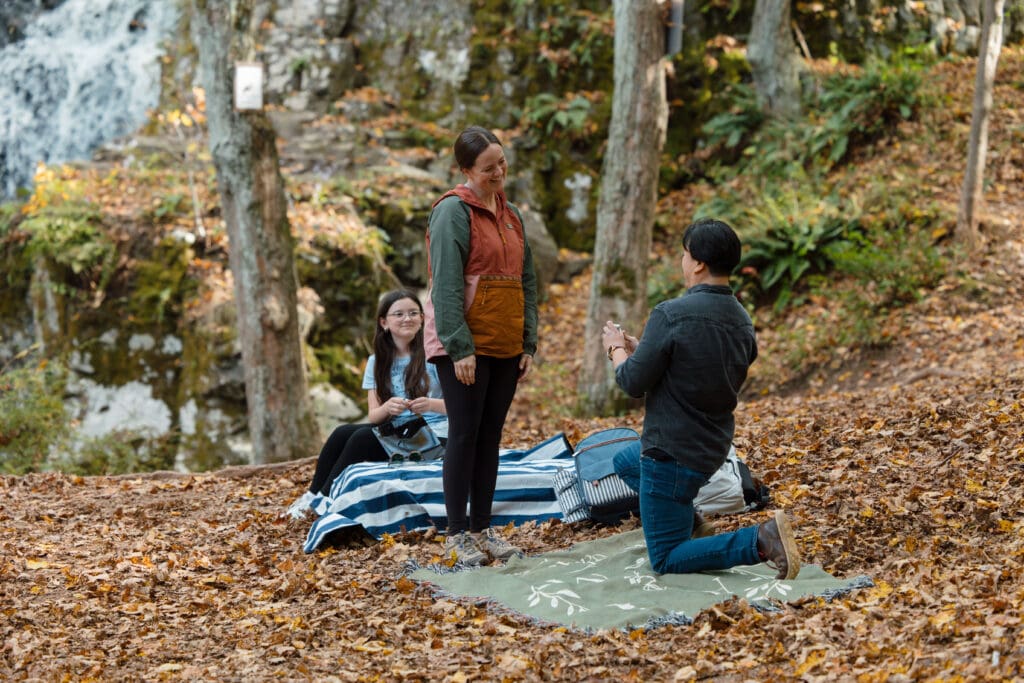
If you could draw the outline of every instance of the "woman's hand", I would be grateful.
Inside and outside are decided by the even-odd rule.
[[[519,371],[518,380],[523,381],[531,372],[533,361],[533,356],[528,354],[522,354],[519,360]]]
[[[454,362],[454,369],[456,377],[460,382],[466,385],[471,385],[475,383],[475,374],[476,362],[475,355],[471,355]]]

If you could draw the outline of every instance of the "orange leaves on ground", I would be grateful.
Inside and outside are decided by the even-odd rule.
[[[197,475],[190,479],[73,477],[50,473],[0,479],[0,678],[51,680],[532,680],[536,679],[647,680],[1016,680],[1024,674],[1024,522],[1020,500],[1024,454],[1024,259],[1016,226],[970,270],[970,290],[951,280],[892,320],[892,346],[865,353],[838,349],[787,391],[744,396],[737,413],[737,448],[778,504],[792,512],[804,560],[842,577],[866,574],[876,585],[830,601],[811,599],[766,615],[736,599],[697,614],[692,625],[592,634],[532,622],[485,601],[448,601],[406,578],[408,565],[444,562],[436,533],[397,533],[369,546],[354,540],[307,556],[301,549],[310,521],[283,519],[279,513],[303,491],[313,472],[310,463],[298,464],[286,474]],[[642,425],[642,410],[611,418],[570,418],[551,401],[553,383],[572,396],[579,367],[579,336],[586,312],[590,273],[554,286],[541,311],[542,344],[538,360],[558,368],[549,384],[523,383],[508,421],[503,445],[526,446],[562,430],[574,442],[599,427]],[[46,169],[45,182],[85,183],[88,195],[135,220],[166,192],[188,195],[184,178],[171,172],[152,187],[127,184],[126,173]],[[603,527],[547,522],[508,529],[509,538],[532,555],[616,532]],[[226,237],[210,234],[206,252],[192,262],[190,272],[203,283],[195,311],[230,300],[232,284],[226,264]],[[958,191],[955,144],[921,163],[926,192],[937,201]],[[298,236],[327,233],[347,212],[326,198],[320,212],[308,201],[296,201],[295,223]],[[828,328],[828,301],[813,301],[778,326]],[[962,64],[939,64],[955,96],[967,95],[973,81]],[[1001,195],[993,209],[1014,226],[1024,224],[1019,200]],[[697,196],[681,193],[663,199],[661,209],[690,216]],[[715,519],[724,530],[764,522],[763,511]],[[781,352],[778,335],[758,329],[765,357]],[[200,202],[205,213],[217,208],[200,173]],[[941,115],[962,118],[970,107],[953,102]],[[1024,58],[1011,52],[1006,73],[1019,75]],[[994,129],[1006,124],[1011,109],[1000,109]],[[670,255],[677,243],[665,242],[654,251]],[[1021,95],[1005,85],[996,98]],[[379,99],[381,93],[367,89],[356,96]],[[56,188],[44,201],[62,200]],[[913,154],[909,143],[893,153]]]

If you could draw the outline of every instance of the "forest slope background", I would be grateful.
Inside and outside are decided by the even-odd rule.
[[[804,365],[794,374],[782,362],[818,328],[830,326],[831,299],[820,293],[780,312],[758,316],[762,357],[752,387],[737,411],[737,449],[795,519],[804,559],[842,578],[866,573],[876,585],[829,602],[812,598],[763,614],[739,598],[699,613],[691,626],[587,633],[539,625],[486,604],[445,599],[402,577],[407,560],[436,561],[442,548],[434,532],[402,533],[378,543],[351,541],[307,556],[301,549],[310,521],[282,517],[285,507],[306,489],[313,461],[186,475],[168,473],[98,477],[45,473],[0,477],[0,677],[9,680],[852,680],[1024,680],[1024,512],[1020,501],[1024,480],[1024,188],[1020,142],[1024,133],[1024,54],[1007,49],[1000,64],[990,140],[1005,152],[990,159],[984,223],[985,250],[969,257],[951,250],[948,273],[916,302],[893,311],[882,322],[886,345],[803,348]],[[504,445],[523,447],[562,430],[573,441],[602,426],[642,424],[642,410],[620,418],[583,419],[570,416],[590,279],[587,273],[554,287],[541,312],[542,366],[520,392],[506,427]],[[948,103],[854,161],[847,173],[886,176],[894,184],[928,189],[937,200],[955,206],[961,183],[975,61],[962,59],[932,71]],[[636,526],[609,528],[552,522],[510,529],[511,539],[532,555]],[[660,210],[688,215],[699,198],[694,187],[662,198]],[[662,228],[654,249],[661,258],[676,259],[679,233]],[[718,527],[730,529],[764,520],[764,512],[718,518]]]

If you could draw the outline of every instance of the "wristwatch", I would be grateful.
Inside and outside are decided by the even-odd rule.
[[[625,349],[625,347],[621,345],[613,345],[608,347],[607,354],[608,360],[611,361],[613,360],[613,354],[614,350],[619,349]]]

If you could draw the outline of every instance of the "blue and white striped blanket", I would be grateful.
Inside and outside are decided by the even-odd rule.
[[[329,533],[348,527],[361,526],[374,537],[389,533],[434,527],[444,529],[447,523],[442,486],[442,461],[394,466],[382,463],[360,463],[347,467],[332,485],[329,496],[307,494],[293,503],[288,512],[296,517],[309,508],[319,515],[309,531],[304,546],[306,553],[314,552]],[[552,479],[559,469],[572,462],[572,447],[561,432],[527,451],[502,451],[492,513],[493,525],[560,518],[562,513],[554,494]]]

